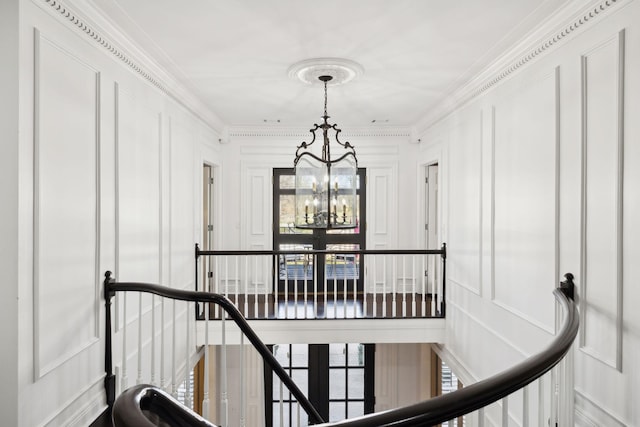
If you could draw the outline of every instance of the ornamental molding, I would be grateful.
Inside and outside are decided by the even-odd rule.
[[[445,100],[431,110],[414,126],[413,135],[421,135],[438,122],[466,103],[484,93],[512,75],[517,71],[554,48],[563,41],[576,34],[577,30],[582,30],[587,26],[597,21],[620,5],[631,2],[633,0],[599,0],[593,2],[588,6],[577,11],[578,5],[563,12],[568,16],[559,23],[555,23],[541,26],[534,33],[517,44],[502,57],[495,61],[482,72],[461,88],[455,91]]]
[[[163,93],[178,103],[215,132],[220,133],[224,127],[223,121],[176,81],[167,71],[153,65],[140,65],[144,63],[150,64],[154,61],[145,58],[146,54],[132,42],[120,31],[114,28],[101,29],[99,25],[91,22],[77,11],[59,0],[40,0],[39,5],[48,6],[47,10],[71,24],[88,37],[97,43],[144,80]],[[126,44],[132,44],[132,50],[141,52],[135,55],[127,52],[124,48],[103,34],[117,33],[115,38],[124,39]],[[156,74],[165,74],[164,78],[159,78]],[[158,68],[153,72],[149,71],[149,68]]]
[[[265,128],[239,127],[237,128],[231,128],[228,133],[230,138],[274,137],[303,139],[308,138],[312,133],[308,130],[303,130],[299,127],[293,128]],[[370,137],[390,137],[409,138],[411,135],[410,129],[403,127],[395,127],[391,128],[352,128],[347,131],[343,130],[340,134],[341,139],[347,140],[349,138]]]

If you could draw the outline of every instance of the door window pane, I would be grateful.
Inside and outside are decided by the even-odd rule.
[[[329,344],[329,366],[333,367],[338,366],[345,366],[345,344],[339,344],[333,343],[335,344]]]
[[[329,421],[331,422],[343,420],[345,419],[346,409],[346,402],[329,402]]]
[[[364,415],[364,402],[349,402],[348,405],[348,418],[351,418],[360,416]]]
[[[363,344],[348,344],[348,366],[352,367],[359,366],[364,366],[364,352],[365,348]]]
[[[342,399],[346,398],[346,371],[343,369],[337,368],[331,368],[329,372],[329,399]]]
[[[354,368],[356,369],[348,369],[348,395],[350,399],[364,399],[364,369]]]

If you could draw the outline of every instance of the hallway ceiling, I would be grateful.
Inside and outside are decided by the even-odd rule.
[[[520,39],[555,13],[567,0],[464,0],[446,1],[424,0],[327,0],[320,2],[301,0],[187,0],[89,0],[93,5],[190,90],[229,126],[303,126],[305,130],[321,120],[323,105],[322,86],[304,84],[288,76],[288,68],[298,61],[319,57],[336,57],[357,61],[364,69],[363,75],[344,85],[329,87],[328,111],[332,121],[344,129],[349,126],[411,126]]]

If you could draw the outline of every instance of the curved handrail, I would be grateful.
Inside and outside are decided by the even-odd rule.
[[[559,363],[569,350],[577,334],[579,321],[576,305],[573,299],[573,275],[567,273],[564,281],[553,293],[565,313],[562,325],[557,335],[547,348],[516,365],[500,373],[459,390],[412,405],[337,422],[319,424],[318,427],[337,426],[359,427],[380,426],[427,426],[439,424],[474,411],[497,401],[522,388],[543,375]],[[174,299],[190,301],[219,303],[235,319],[235,315],[241,320],[238,324],[284,383],[292,383],[291,391],[302,406],[308,405],[310,409],[309,415],[317,412],[289,377],[266,347],[255,334],[242,316],[228,299],[222,295],[199,292],[177,290],[160,286],[141,283],[116,283],[105,279],[106,289],[110,295],[117,291],[133,291],[148,292]],[[129,405],[140,400],[133,390],[134,395],[129,397]],[[294,393],[294,389],[300,393],[300,397]]]
[[[207,292],[180,290],[152,284],[135,282],[115,282],[111,277],[111,272],[107,271],[105,275],[105,295],[112,296],[117,292],[128,291],[149,293],[172,299],[192,302],[213,303],[218,305],[224,309],[234,321],[267,363],[288,389],[307,413],[310,420],[316,423],[325,422],[316,409],[283,368],[272,353],[250,326],[242,314],[230,300],[223,295]]]
[[[169,394],[158,388],[150,385],[141,384],[129,388],[122,393],[114,403],[112,420],[115,427],[154,427],[160,425],[169,425],[173,427],[218,427],[183,405]],[[158,418],[164,424],[159,424],[154,418]]]
[[[438,424],[474,411],[497,401],[522,388],[543,375],[559,363],[568,351],[576,337],[579,326],[579,318],[573,296],[573,275],[569,273],[565,275],[566,281],[553,291],[555,297],[562,307],[565,315],[561,329],[547,348],[516,365],[491,377],[450,393],[408,406],[333,423],[322,424],[316,427],[333,426],[365,427],[374,426],[428,426]]]

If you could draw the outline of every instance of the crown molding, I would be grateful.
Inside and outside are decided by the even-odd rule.
[[[412,135],[419,136],[423,134],[431,127],[446,117],[464,104],[479,96],[503,81],[524,67],[555,48],[563,42],[575,36],[589,26],[600,20],[604,16],[634,0],[592,0],[585,6],[583,0],[572,0],[549,19],[525,37],[519,40],[516,44],[460,88],[455,90],[433,108],[420,120],[412,127]]]
[[[71,27],[103,48],[118,61],[122,63],[141,78],[176,102],[196,117],[212,130],[218,134],[222,133],[225,127],[224,122],[187,88],[176,79],[172,74],[162,67],[147,53],[134,42],[114,23],[102,14],[92,5],[87,1],[31,0],[37,5]]]
[[[308,138],[311,133],[309,130],[302,130],[301,127],[278,127],[268,128],[255,126],[229,127],[228,134],[230,138],[253,137],[263,137],[302,138]],[[409,138],[411,134],[409,127],[373,127],[369,128],[355,127],[347,130],[343,130],[340,134],[342,139],[365,137],[394,137]]]

